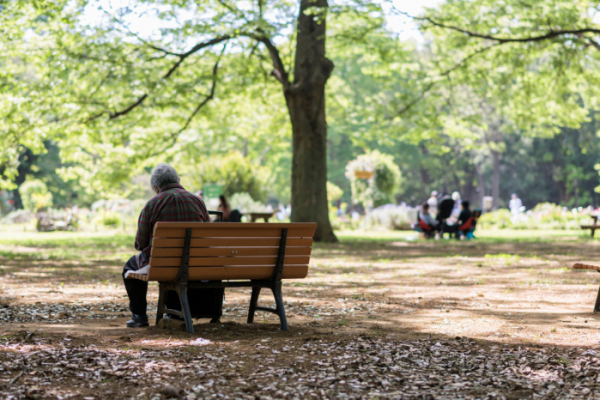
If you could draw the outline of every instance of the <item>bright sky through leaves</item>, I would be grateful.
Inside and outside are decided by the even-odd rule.
[[[404,15],[399,15],[393,12],[393,8],[413,16],[421,15],[425,7],[435,7],[443,1],[441,0],[392,0],[393,7],[389,3],[385,2],[384,8],[388,15],[388,20],[389,28],[394,32],[398,34],[401,40],[413,39],[419,42],[424,39],[419,31],[417,24],[410,18]],[[147,38],[157,34],[157,30],[161,28],[174,27],[178,24],[174,21],[171,23],[159,18],[155,15],[156,5],[137,4],[139,12],[130,14],[124,17],[124,21],[128,24],[131,31],[143,37]],[[83,24],[96,25],[108,16],[105,12],[112,12],[123,7],[127,4],[133,4],[138,3],[133,1],[129,2],[123,1],[100,0],[92,6],[88,7],[82,18]],[[182,14],[180,19],[184,20],[192,17],[192,11],[188,15]],[[100,6],[103,10],[99,9]]]

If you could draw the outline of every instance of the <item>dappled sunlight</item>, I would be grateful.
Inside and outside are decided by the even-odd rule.
[[[600,279],[600,275],[570,269],[573,261],[594,260],[597,253],[588,241],[565,242],[557,238],[514,243],[488,238],[470,242],[375,240],[315,246],[307,279],[286,281],[283,288],[285,308],[291,330],[281,333],[277,316],[257,311],[254,324],[246,324],[250,292],[244,288],[227,289],[221,323],[211,324],[206,320],[195,321],[195,335],[153,327],[158,294],[156,283],[151,283],[148,292],[150,328],[132,331],[123,326],[130,315],[120,273],[127,256],[103,258],[115,248],[127,255],[133,254],[129,235],[110,241],[103,235],[88,235],[86,246],[99,256],[81,257],[81,247],[69,237],[30,234],[26,247],[0,239],[0,286],[1,358],[17,365],[31,365],[28,373],[18,377],[19,369],[0,371],[0,382],[8,383],[17,378],[21,390],[53,397],[92,396],[98,388],[109,395],[124,383],[142,379],[148,384],[139,388],[131,385],[123,395],[138,396],[160,392],[164,381],[180,382],[187,392],[199,397],[210,388],[244,396],[256,381],[269,387],[274,372],[285,375],[307,396],[320,387],[356,394],[387,381],[401,386],[406,378],[403,371],[413,371],[416,393],[438,378],[451,382],[446,390],[472,390],[494,384],[485,371],[513,371],[509,381],[506,375],[494,375],[502,388],[517,380],[524,389],[548,393],[570,384],[566,372],[579,374],[587,347],[596,347],[600,341],[600,319],[592,311]],[[360,368],[377,371],[379,359],[389,359],[387,376],[359,381],[344,373]],[[62,253],[47,258],[34,256],[38,236],[42,256],[60,247]],[[262,291],[259,304],[273,307],[274,303],[271,293]],[[239,383],[230,387],[222,371],[232,371]],[[197,376],[210,378],[190,386],[183,382]],[[323,380],[315,379],[315,368],[324,368]],[[569,348],[575,341],[581,349],[576,352]],[[435,366],[441,363],[449,366],[447,372]],[[478,354],[475,364],[470,352]]]

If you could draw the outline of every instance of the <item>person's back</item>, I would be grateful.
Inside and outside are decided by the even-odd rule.
[[[470,205],[468,201],[463,201],[462,204],[462,209],[460,213],[457,221],[457,225],[460,227],[469,221],[469,220],[472,216],[472,213],[470,209]]]
[[[124,266],[122,275],[127,293],[130,301],[129,308],[133,315],[131,320],[126,322],[126,326],[131,328],[149,326],[148,317],[146,313],[147,305],[146,299],[148,283],[144,281],[135,279],[127,279],[128,274],[134,272],[142,274],[148,273],[153,231],[155,223],[160,221],[177,222],[208,222],[208,213],[202,198],[185,190],[180,184],[180,178],[174,168],[165,164],[159,164],[151,175],[151,185],[156,195],[145,206],[140,214],[138,222],[138,228],[135,241],[135,248],[141,252],[130,258]],[[171,291],[167,294],[166,303],[167,307],[171,309],[180,310],[180,302],[175,292]],[[188,299],[195,300],[199,294],[199,289],[189,289],[188,294]]]
[[[429,213],[433,215],[434,217],[437,213],[437,207],[438,203],[437,196],[438,195],[437,191],[433,191],[429,199],[428,198],[426,203],[427,203],[429,207]]]
[[[178,183],[169,183],[161,186],[156,196],[148,201],[141,213],[138,222],[138,229],[135,242],[135,248],[143,253],[140,262],[140,267],[147,265],[150,258],[150,254],[153,228],[156,222],[160,221],[175,222],[205,222],[209,219],[206,207],[202,199],[186,190]]]
[[[447,194],[443,194],[438,201],[438,214],[436,219],[439,221],[442,221],[450,217],[451,214],[454,207],[454,201]]]

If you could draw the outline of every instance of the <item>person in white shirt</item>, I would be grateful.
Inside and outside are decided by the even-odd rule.
[[[522,202],[520,198],[518,198],[517,194],[512,194],[512,198],[509,203],[509,208],[512,214],[515,215],[520,213],[521,211],[522,205],[523,207]]]
[[[427,203],[429,207],[429,212],[434,218],[437,214],[437,207],[438,203],[437,199],[438,193],[437,191],[433,191],[431,192],[431,196],[427,201]]]

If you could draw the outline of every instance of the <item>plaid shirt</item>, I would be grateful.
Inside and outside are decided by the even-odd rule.
[[[159,221],[182,222],[205,222],[209,220],[207,209],[202,199],[195,195],[187,191],[179,184],[174,183],[163,186],[158,194],[147,203],[141,213],[138,222],[138,228],[135,243],[135,248],[141,252],[139,268],[145,267],[149,262],[153,230],[155,223]]]

